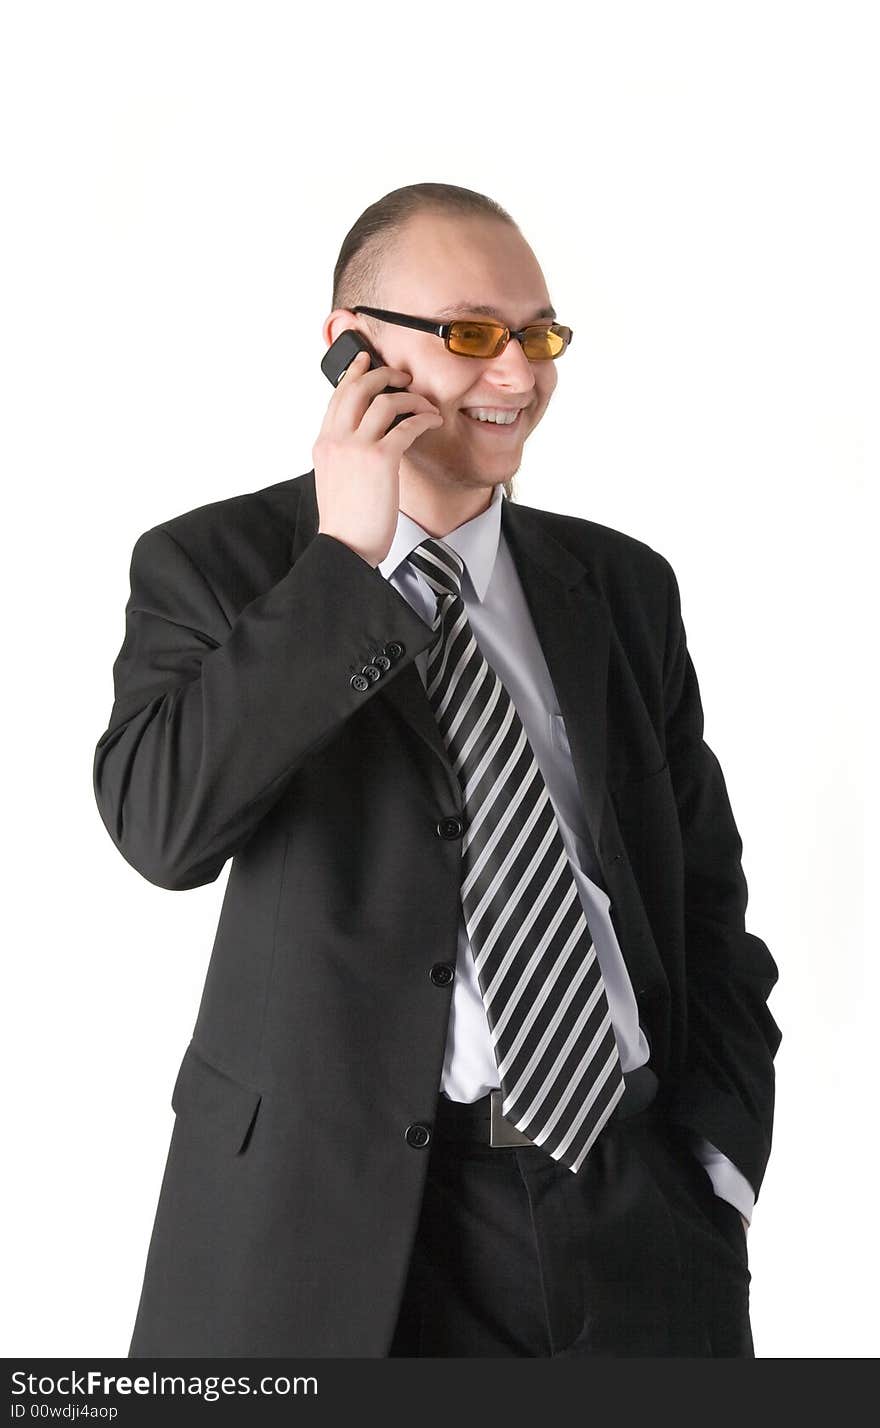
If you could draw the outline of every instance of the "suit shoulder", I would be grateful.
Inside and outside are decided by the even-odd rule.
[[[199,585],[210,590],[214,602],[231,622],[240,609],[284,577],[290,569],[291,548],[301,497],[312,472],[273,485],[207,502],[154,524],[137,539],[134,554],[145,562],[162,562],[174,548],[181,581],[189,583],[188,571],[196,571]]]
[[[636,584],[647,589],[667,588],[673,570],[667,558],[647,542],[623,531],[583,517],[525,507],[544,530],[586,565],[590,570],[594,580],[602,589],[607,591]]]
[[[586,518],[531,509],[525,517],[582,566],[589,586],[604,605],[621,646],[647,688],[663,656],[674,614],[676,585],[671,566],[665,557],[647,542],[628,533]]]
[[[162,530],[168,534],[191,555],[195,557],[218,540],[232,539],[238,549],[250,540],[262,543],[275,541],[282,547],[289,549],[304,477],[300,476],[254,490],[213,500],[159,521],[151,530]]]

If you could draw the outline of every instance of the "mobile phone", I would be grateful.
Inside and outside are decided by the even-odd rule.
[[[328,380],[336,387],[351,363],[360,351],[365,351],[370,355],[369,370],[387,365],[360,331],[353,329],[345,329],[335,340],[327,350],[321,361],[321,368]],[[388,432],[413,413],[404,412],[396,415],[388,427]],[[387,386],[382,390],[387,393],[398,392],[405,388]]]

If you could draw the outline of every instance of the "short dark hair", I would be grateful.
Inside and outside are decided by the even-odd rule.
[[[386,263],[393,252],[395,241],[405,223],[417,215],[431,211],[441,215],[490,217],[519,229],[510,214],[495,200],[474,190],[450,184],[425,182],[408,185],[391,191],[363,211],[344,238],[335,266],[333,278],[332,309],[349,309],[356,305],[382,306],[381,282]],[[370,331],[377,334],[378,323],[365,316],[360,317]],[[513,499],[513,478],[503,484],[508,498]]]

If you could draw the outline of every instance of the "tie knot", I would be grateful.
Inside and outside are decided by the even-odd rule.
[[[425,578],[437,596],[447,593],[460,596],[464,564],[460,556],[449,546],[438,538],[429,538],[412,551],[408,559]]]

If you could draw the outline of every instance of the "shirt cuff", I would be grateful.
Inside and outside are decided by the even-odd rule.
[[[695,1137],[692,1143],[693,1152],[708,1174],[716,1194],[733,1205],[751,1223],[755,1201],[755,1193],[750,1183],[734,1163],[705,1138]]]

